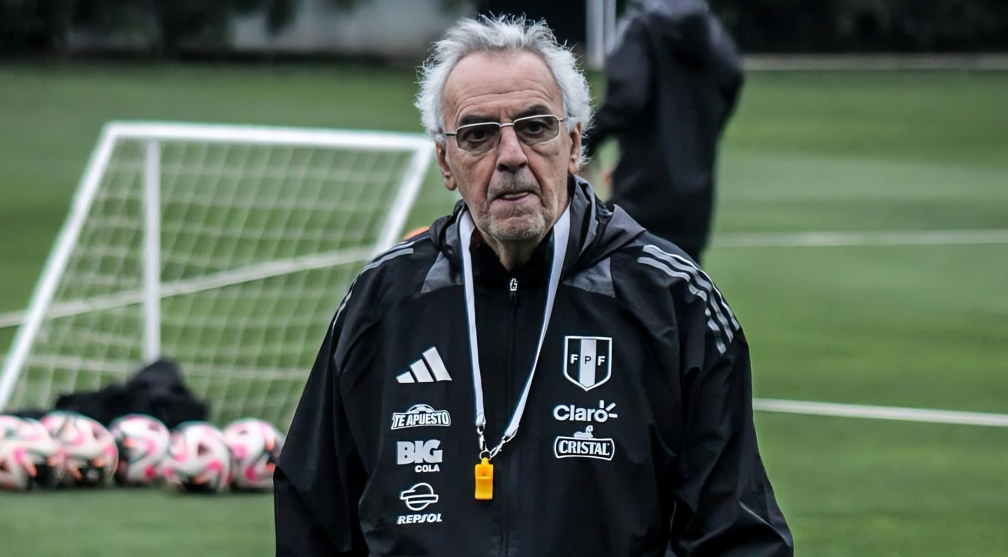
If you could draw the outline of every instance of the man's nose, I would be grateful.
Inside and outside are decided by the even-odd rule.
[[[497,151],[497,166],[498,170],[514,173],[527,166],[528,162],[526,155],[518,138],[514,130],[513,126],[509,126],[501,128],[501,136]]]

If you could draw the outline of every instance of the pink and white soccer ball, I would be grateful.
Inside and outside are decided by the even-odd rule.
[[[149,416],[132,414],[118,418],[110,424],[109,430],[116,442],[119,453],[118,465],[114,475],[117,485],[151,485],[157,480],[160,467],[169,455],[171,443],[171,433],[163,423]]]
[[[56,441],[60,443],[65,458],[64,463],[65,474],[63,484],[91,487],[104,486],[113,476],[118,464],[118,452],[116,444],[110,432],[100,423],[81,414],[59,411],[55,411],[48,414],[42,418],[41,422]]]
[[[36,485],[53,486],[59,483],[63,474],[63,454],[60,446],[50,435],[43,425],[36,420],[19,418],[12,416],[0,416],[0,489],[19,491],[31,490]]]
[[[169,457],[164,461],[162,467],[166,480],[180,490],[217,493],[230,487],[232,471],[232,456],[224,435],[220,430],[205,422],[188,422],[178,426],[171,436],[171,445]]]
[[[285,439],[282,433],[270,423],[256,419],[244,419],[231,423],[223,431],[233,455],[234,473],[233,486],[240,489],[259,490],[268,490],[273,488],[273,472]]]

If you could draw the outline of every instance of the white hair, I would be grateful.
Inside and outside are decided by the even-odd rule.
[[[420,70],[420,87],[415,103],[421,114],[421,121],[427,133],[441,145],[445,145],[443,93],[448,76],[460,60],[470,55],[479,53],[508,54],[527,52],[537,55],[546,63],[559,87],[567,124],[571,129],[580,122],[583,137],[591,126],[592,110],[588,82],[578,67],[575,56],[567,47],[559,44],[550,28],[543,22],[527,22],[524,17],[502,17],[492,18],[484,16],[478,20],[464,19],[448,30],[443,39],[434,44],[433,53]],[[583,152],[578,159],[584,164]]]

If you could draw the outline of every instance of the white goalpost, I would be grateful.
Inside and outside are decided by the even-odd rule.
[[[123,381],[145,364],[164,356],[180,363],[189,387],[210,403],[213,419],[220,422],[246,416],[260,417],[286,429],[331,316],[362,264],[398,242],[433,155],[434,144],[423,135],[261,127],[140,122],[109,124],[104,128],[79,185],[68,216],[46,264],[0,374],[0,409],[49,408],[60,394],[99,388],[113,381]]]

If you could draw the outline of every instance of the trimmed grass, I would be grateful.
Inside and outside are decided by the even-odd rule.
[[[806,231],[1008,229],[1008,74],[936,73],[815,73],[751,75],[722,150],[716,231],[732,233]],[[744,326],[752,347],[756,393],[769,397],[1008,413],[1008,245],[726,249],[711,249],[705,265]],[[413,71],[354,67],[113,66],[0,67],[0,312],[24,309],[102,124],[112,119],[154,119],[419,131]],[[762,453],[801,554],[823,556],[1006,556],[1008,550],[1008,430],[786,415],[757,415]],[[243,555],[271,551],[272,509],[270,497],[187,498],[162,491],[111,491],[0,494],[0,508],[11,509],[0,522],[2,545],[18,555]],[[449,209],[453,200],[432,168],[408,226],[421,226]],[[8,345],[13,330],[0,330],[0,350]],[[610,144],[600,158],[609,163],[615,151]]]
[[[113,556],[258,555],[269,553],[273,543],[272,495],[266,494],[207,496],[179,494],[169,490],[122,489],[83,491],[42,491],[15,494],[1,493],[4,509],[17,509],[17,512],[5,512],[0,524],[0,536],[4,541],[4,555],[105,557]]]

